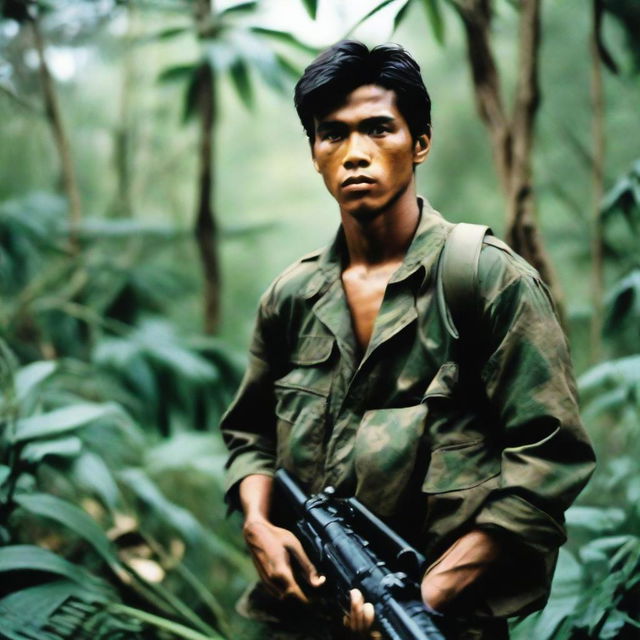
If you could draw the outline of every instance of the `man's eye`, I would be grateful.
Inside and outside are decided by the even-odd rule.
[[[382,125],[375,125],[371,127],[369,131],[370,135],[372,135],[377,136],[386,134],[388,131],[388,127],[385,125],[380,124]]]
[[[342,136],[339,132],[327,132],[323,134],[322,139],[327,141],[334,142],[340,140]]]

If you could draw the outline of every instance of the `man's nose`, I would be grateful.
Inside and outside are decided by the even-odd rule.
[[[367,143],[363,136],[358,134],[352,134],[349,138],[343,162],[343,166],[347,169],[353,169],[357,167],[365,167],[369,165],[371,160],[370,154]]]

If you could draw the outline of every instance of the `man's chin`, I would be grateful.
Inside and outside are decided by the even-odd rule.
[[[342,208],[343,212],[354,218],[360,222],[365,222],[373,219],[382,213],[385,207],[380,205],[380,203],[373,202],[366,198],[355,200],[345,203]]]

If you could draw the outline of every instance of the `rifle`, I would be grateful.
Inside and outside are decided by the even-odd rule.
[[[355,498],[336,498],[333,487],[328,487],[318,494],[308,497],[289,473],[280,468],[275,475],[275,487],[295,516],[295,530],[311,560],[334,588],[339,602],[345,606],[349,601],[349,589],[358,588],[366,600],[374,606],[375,620],[388,640],[446,640],[441,629],[424,605],[420,595],[420,582],[426,568],[425,558],[365,507]]]

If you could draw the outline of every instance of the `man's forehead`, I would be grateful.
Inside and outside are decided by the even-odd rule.
[[[349,120],[353,118],[360,119],[379,115],[396,117],[400,115],[396,105],[396,96],[395,91],[373,84],[359,86],[347,94],[342,102],[323,115],[315,118],[316,123],[327,121]]]

